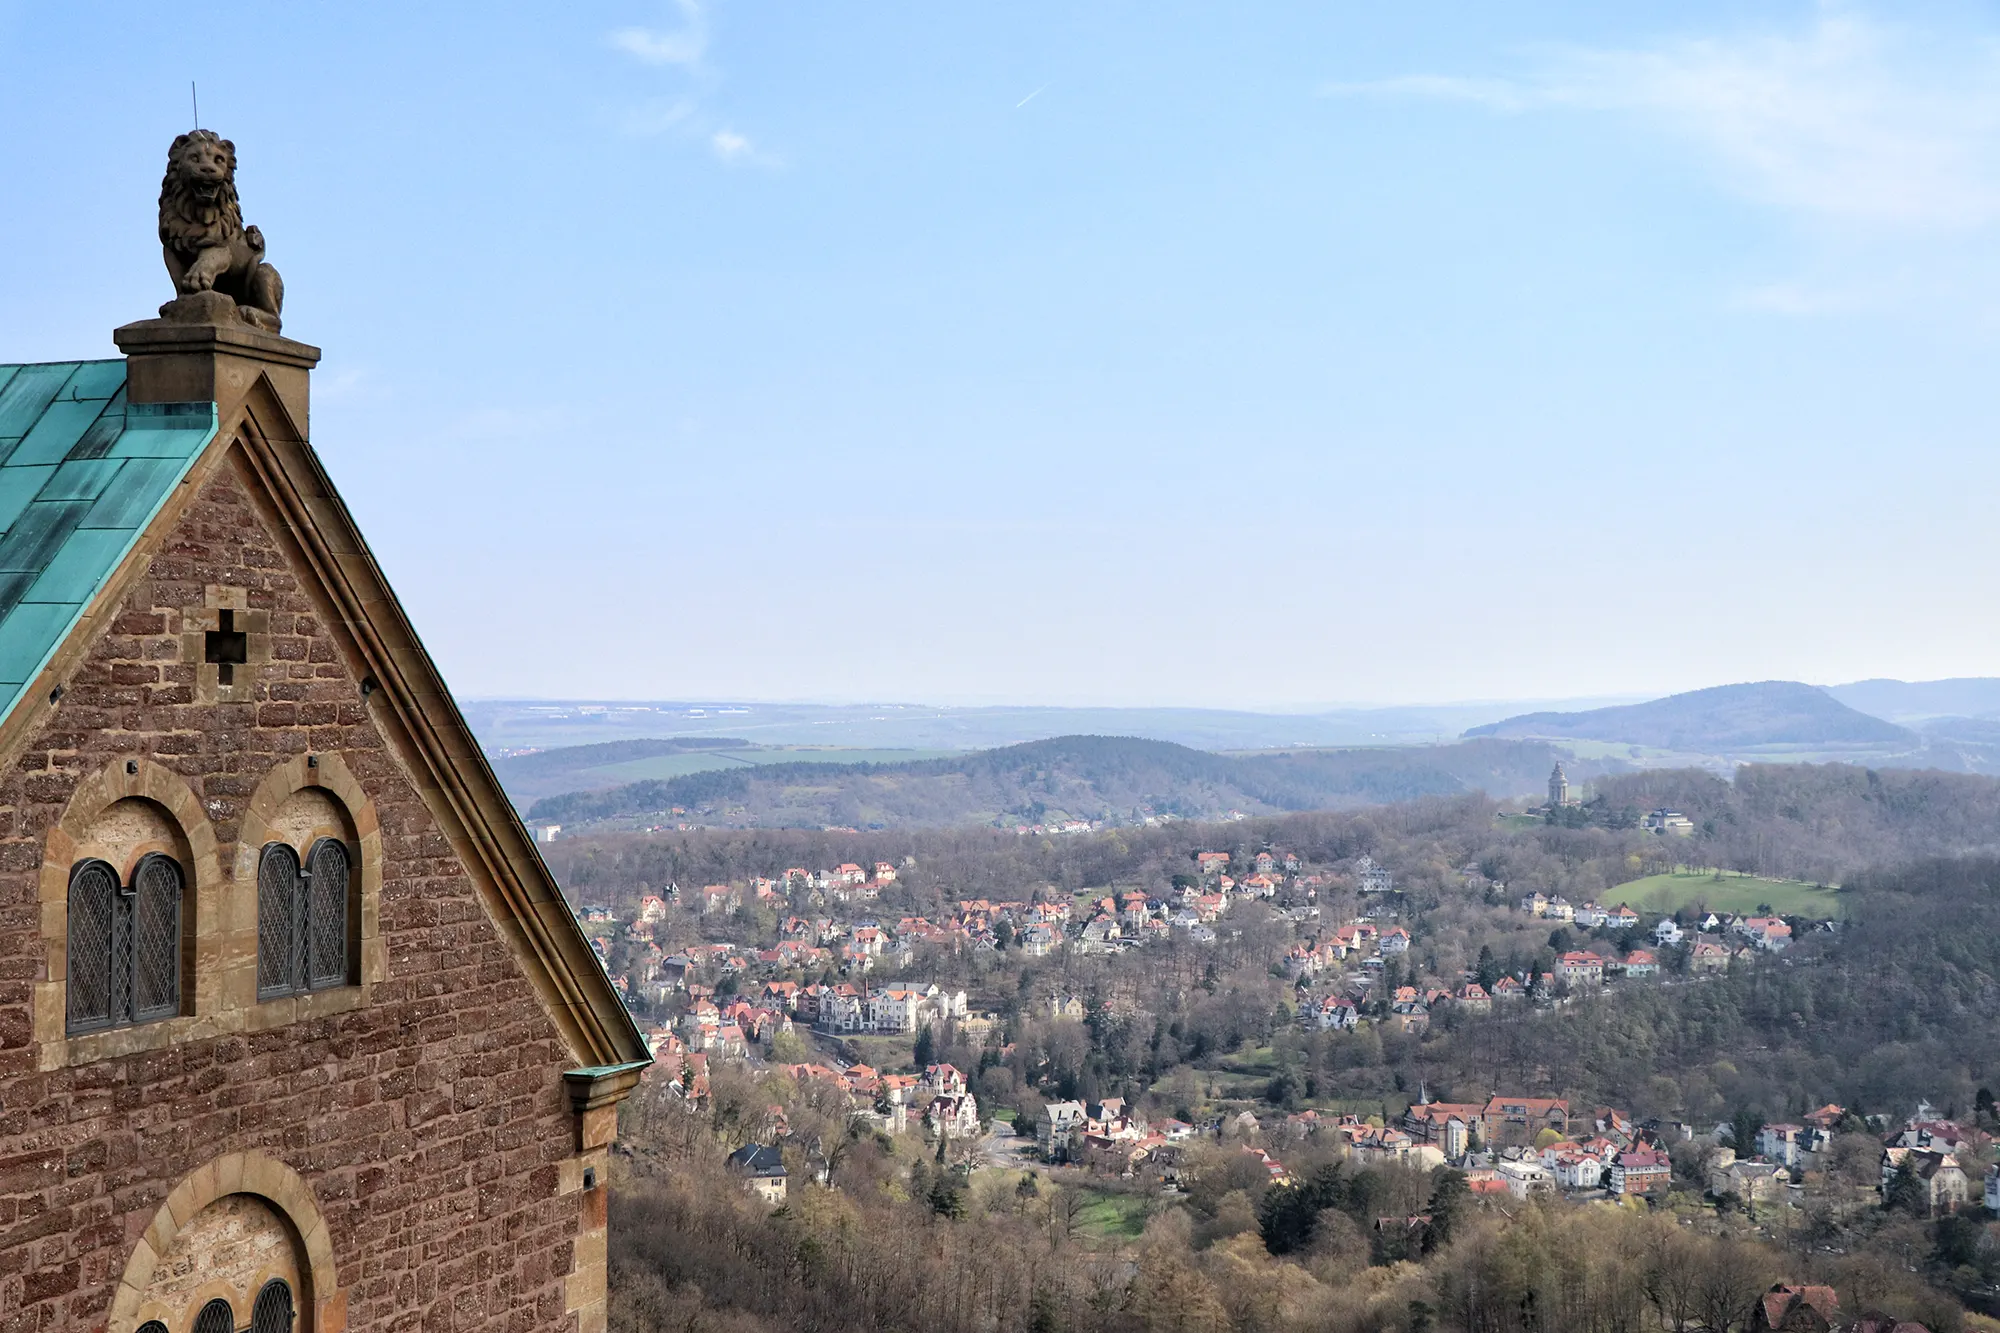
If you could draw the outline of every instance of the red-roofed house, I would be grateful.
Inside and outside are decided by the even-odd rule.
[[[1612,1162],[1610,1174],[1610,1189],[1614,1194],[1640,1196],[1665,1194],[1671,1186],[1672,1168],[1666,1154],[1651,1149],[1634,1149],[1619,1154]]]
[[[1558,959],[1557,972],[1566,981],[1573,985],[1594,985],[1602,981],[1603,976],[1604,960],[1593,951],[1568,951]]]
[[[1837,1295],[1832,1287],[1819,1285],[1804,1286],[1781,1283],[1774,1286],[1759,1299],[1752,1313],[1751,1333],[1830,1333],[1836,1326],[1839,1315]]]

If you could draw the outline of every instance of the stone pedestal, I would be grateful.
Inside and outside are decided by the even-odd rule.
[[[113,331],[114,342],[128,358],[128,402],[141,403],[215,401],[224,424],[232,419],[259,378],[266,378],[303,437],[308,425],[309,373],[321,357],[320,349],[253,326],[240,318],[235,300],[222,293],[205,292],[180,297],[161,308],[161,317],[125,325]]]

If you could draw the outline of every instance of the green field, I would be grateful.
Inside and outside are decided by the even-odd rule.
[[[1711,911],[1745,913],[1767,906],[1778,914],[1823,919],[1845,916],[1844,906],[1837,890],[1793,881],[1775,880],[1725,871],[1719,879],[1714,871],[1681,871],[1651,876],[1621,884],[1606,892],[1600,900],[1608,906],[1625,905],[1671,912],[1686,906],[1703,905]]]
[[[1144,1232],[1148,1200],[1142,1194],[1115,1194],[1090,1192],[1095,1196],[1077,1214],[1075,1224],[1079,1230],[1101,1238],[1136,1238]]]

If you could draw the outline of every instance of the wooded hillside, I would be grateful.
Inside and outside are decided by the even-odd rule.
[[[1498,798],[1541,791],[1557,755],[1547,743],[1485,740],[1447,746],[1293,751],[1235,757],[1128,737],[1071,736],[947,758],[890,765],[780,765],[707,773],[543,799],[532,806],[529,816],[568,824],[670,811],[675,806],[714,812],[703,821],[762,826],[934,826],[991,822],[1036,824],[1059,819],[1130,821],[1141,812],[1194,819],[1300,810],[1349,808],[1481,791]],[[1585,775],[1593,766],[1572,765]]]

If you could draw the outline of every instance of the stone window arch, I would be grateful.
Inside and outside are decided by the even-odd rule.
[[[381,879],[381,835],[373,804],[337,752],[300,756],[277,767],[265,778],[244,809],[235,871],[247,904],[254,904],[253,965],[246,987],[249,1001],[278,1021],[287,1013],[326,1013],[363,1000],[370,985],[384,975],[384,954],[377,930]]]
[[[358,886],[354,836],[342,810],[319,791],[296,792],[278,812],[280,838],[264,845],[258,861],[258,997],[267,999],[354,984],[358,956]]]
[[[181,1012],[185,966],[182,931],[188,883],[181,859],[156,847],[141,854],[129,874],[122,878],[114,862],[89,854],[74,864],[68,885],[66,951],[69,963],[66,1008],[66,1029],[73,1034],[172,1018]],[[142,828],[159,820],[152,810],[121,811],[122,802],[106,815]]]
[[[197,1010],[199,935],[214,926],[213,905],[203,906],[202,894],[219,880],[213,834],[199,801],[181,778],[149,761],[126,758],[79,782],[66,809],[44,839],[40,892],[46,965],[34,988],[34,1023],[40,1069],[166,1044]]]
[[[256,1151],[218,1156],[182,1178],[167,1195],[133,1249],[112,1298],[106,1333],[160,1333],[203,1333],[210,1318],[218,1331],[258,1333],[329,1333],[344,1326],[345,1293],[340,1290],[326,1222],[305,1179],[280,1160]]]

